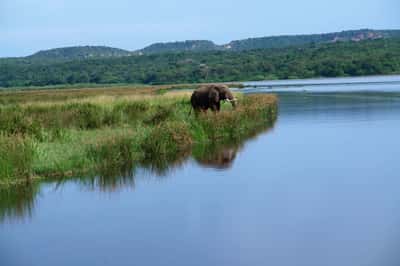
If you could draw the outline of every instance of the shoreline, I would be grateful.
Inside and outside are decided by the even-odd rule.
[[[313,86],[352,84],[358,84],[353,82],[345,83],[316,83],[314,84],[308,83],[296,85],[291,83],[298,81],[325,80],[350,79],[363,79],[381,78],[399,77],[399,83],[400,81],[400,73],[390,73],[392,74],[368,75],[342,76],[332,77],[327,77],[299,78],[277,79],[255,80],[232,81],[224,82],[185,83],[173,84],[149,84],[127,83],[108,83],[104,84],[98,83],[87,83],[67,84],[63,84],[43,86],[0,87],[0,95],[3,93],[10,93],[36,91],[51,91],[74,90],[80,90],[85,89],[89,90],[120,89],[134,89],[141,90],[145,89],[152,90],[165,90],[188,89],[192,89],[200,85],[215,84],[223,84],[227,85],[231,88],[237,88],[254,87],[254,84],[261,83],[268,83],[262,86],[266,87],[271,86],[275,87],[284,86],[296,86],[315,85]],[[360,84],[364,84],[369,82],[360,82]],[[285,82],[290,82],[287,84],[280,84]],[[273,84],[268,84],[269,82]]]

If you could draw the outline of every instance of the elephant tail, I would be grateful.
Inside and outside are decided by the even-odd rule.
[[[188,114],[188,116],[190,116],[192,112],[193,108],[193,107],[192,105]]]

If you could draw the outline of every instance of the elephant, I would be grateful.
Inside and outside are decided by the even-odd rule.
[[[235,109],[237,100],[229,89],[228,86],[224,85],[213,84],[211,85],[204,85],[200,87],[194,91],[191,97],[191,104],[196,113],[200,111],[206,112],[210,107],[213,112],[220,112],[220,102],[224,100],[230,102]]]

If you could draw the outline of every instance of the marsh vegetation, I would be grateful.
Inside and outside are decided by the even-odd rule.
[[[67,177],[100,173],[112,176],[113,172],[129,171],[137,164],[160,166],[188,154],[195,146],[213,143],[225,143],[240,140],[252,134],[256,129],[274,121],[277,113],[277,98],[272,95],[254,95],[248,96],[238,95],[240,103],[236,110],[232,112],[230,104],[225,104],[219,114],[208,113],[197,116],[189,115],[190,107],[190,91],[170,91],[163,88],[141,89],[99,89],[86,90],[62,90],[3,93],[0,108],[0,181],[3,185],[34,178]]]

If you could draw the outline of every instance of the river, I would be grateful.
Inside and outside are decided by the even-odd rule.
[[[247,93],[274,91],[280,98],[278,119],[272,128],[266,129],[243,143],[218,148],[205,158],[188,157],[164,169],[142,168],[107,181],[103,177],[72,179],[59,182],[45,182],[11,191],[0,191],[0,265],[8,266],[87,265],[262,265],[286,266],[293,265],[322,266],[396,266],[400,264],[399,246],[400,240],[400,76],[370,78],[267,82],[249,82],[243,91]]]

